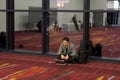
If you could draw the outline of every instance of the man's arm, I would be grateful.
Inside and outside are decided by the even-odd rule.
[[[58,51],[58,55],[62,54],[62,44],[61,44]]]
[[[76,55],[76,51],[75,46],[74,44],[71,44],[72,51],[71,56],[75,56]]]

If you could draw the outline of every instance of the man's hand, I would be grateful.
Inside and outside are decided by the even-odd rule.
[[[69,56],[67,54],[64,59],[67,60],[69,59]]]
[[[63,55],[61,55],[61,59],[64,59],[66,57]]]

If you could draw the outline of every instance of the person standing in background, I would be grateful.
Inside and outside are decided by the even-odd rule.
[[[77,25],[77,21],[76,14],[72,17],[72,20],[77,31],[81,31],[79,29],[78,23]]]

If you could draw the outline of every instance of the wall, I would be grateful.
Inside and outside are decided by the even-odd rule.
[[[95,10],[95,9],[106,10],[107,8],[107,0],[90,0],[90,9]]]

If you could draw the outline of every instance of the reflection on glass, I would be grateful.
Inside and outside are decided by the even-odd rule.
[[[119,1],[117,0],[113,0],[115,1],[108,0],[107,3],[107,8],[110,9],[118,9],[119,7]]]
[[[0,12],[0,47],[1,49],[5,49],[6,47],[6,13],[4,12]]]
[[[119,14],[115,12],[114,14],[112,11],[111,15],[110,13],[101,13],[95,12],[97,13],[90,13],[90,21],[89,25],[90,31],[90,38],[92,41],[93,48],[93,52],[88,55],[93,56],[94,56],[106,58],[112,58],[110,57],[118,58],[120,57],[119,52],[120,50],[118,49],[120,37],[119,32],[120,28],[117,26],[120,26],[119,21]],[[57,24],[55,20],[54,22],[50,24],[49,28],[50,38],[50,52],[52,52],[57,53],[59,46],[61,42],[62,38],[66,36],[70,38],[71,41],[75,44],[76,48],[77,51],[80,46],[80,40],[82,39],[83,33],[83,28],[82,24],[83,20],[83,14],[81,13],[72,13],[58,12],[57,15]],[[79,27],[80,31],[77,31],[77,30],[74,23],[72,19],[76,14],[77,23]],[[112,18],[109,18],[109,14],[111,17]],[[106,21],[111,21],[110,23]],[[113,16],[111,16],[112,14]]]
[[[66,4],[70,2],[70,0],[57,0],[57,7],[64,7]]]
[[[1,49],[5,49],[6,47],[6,32],[2,31],[0,33],[0,47]]]
[[[56,17],[57,21],[55,20],[51,18],[50,17],[50,21],[52,19],[53,23],[52,21],[49,26],[50,39],[49,43],[50,41],[49,46],[50,44],[50,52],[58,53],[57,52],[61,42],[62,38],[66,36],[69,37],[72,42],[76,45],[76,49],[78,49],[79,44],[76,42],[79,42],[82,37],[82,27],[81,29],[82,21],[82,13],[72,13],[58,12]],[[76,29],[76,25],[77,23],[77,27]],[[76,17],[75,18],[75,19],[72,18]],[[77,30],[78,29],[80,30]]]
[[[35,1],[31,0],[15,0],[15,9],[24,9],[22,10],[27,9],[29,9],[29,6],[38,7],[42,7],[42,0],[33,0]]]
[[[56,8],[56,10],[83,10],[83,0],[50,0],[50,8]]]
[[[0,0],[0,9],[6,9],[6,0]]]
[[[41,49],[41,32],[40,32],[38,27],[37,26],[38,21],[39,23],[39,19],[34,17],[30,17],[32,18],[29,17],[35,14],[27,12],[26,13],[24,12],[15,12],[15,49],[25,50],[36,51],[40,51]],[[29,22],[31,21],[30,19],[36,20],[36,22]]]

